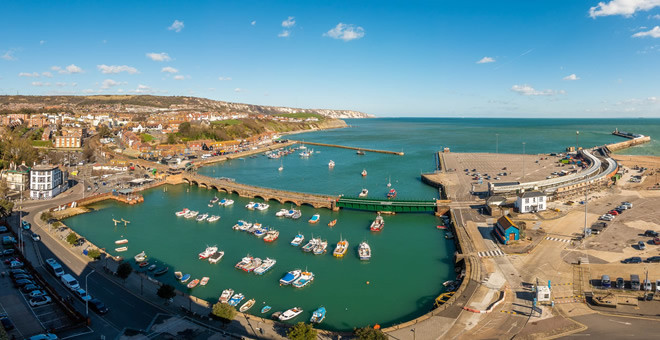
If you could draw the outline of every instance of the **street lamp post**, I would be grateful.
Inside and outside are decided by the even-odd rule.
[[[88,276],[95,272],[95,269],[92,270],[92,271],[85,276],[85,291],[88,296],[89,296],[88,285]],[[88,303],[89,299],[86,299],[85,303],[86,311],[86,317],[88,317]]]
[[[413,340],[417,339],[416,338],[416,332],[415,328],[412,328],[411,331],[413,334]]]

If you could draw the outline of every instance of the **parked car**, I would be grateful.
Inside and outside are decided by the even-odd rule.
[[[0,226],[0,233],[4,233],[9,231],[8,230],[6,226]]]
[[[607,275],[602,275],[601,280],[601,286],[604,288],[610,288],[611,286],[611,281],[609,276]]]
[[[645,262],[652,263],[656,263],[660,262],[660,256],[653,256],[648,258],[647,258]]]
[[[33,298],[29,300],[29,304],[33,307],[40,306],[50,303],[52,300],[49,296],[45,295],[47,296],[41,296]]]
[[[658,237],[659,235],[659,233],[653,230],[646,230],[644,234],[644,236],[651,237]]]
[[[35,282],[31,280],[27,279],[19,279],[15,281],[14,284],[17,287],[22,287],[29,284],[35,284]]]
[[[37,234],[33,232],[32,231],[31,237],[33,240],[34,241],[40,241],[40,236]]]
[[[31,275],[27,274],[14,274],[16,275],[12,275],[12,279],[15,281],[22,279],[32,280],[34,278]]]
[[[0,322],[4,328],[4,329],[8,331],[13,329],[15,328],[13,323],[12,322],[9,318],[7,314],[2,313],[1,315],[0,313]]]
[[[107,306],[105,306],[103,302],[98,299],[94,298],[92,298],[88,303],[89,307],[94,311],[99,314],[106,314],[109,310]]]
[[[25,265],[22,262],[18,261],[11,261],[10,264],[10,268],[13,269],[21,268]]]
[[[79,298],[84,301],[88,301],[92,299],[92,298],[84,289],[80,288],[74,291]]]
[[[612,210],[607,213],[613,216],[615,216],[619,215],[619,212],[615,210]]]
[[[23,274],[27,274],[28,272],[26,270],[22,269],[10,269],[8,272],[11,274],[9,275]]]
[[[27,294],[35,290],[40,290],[44,289],[40,286],[35,284],[28,284],[21,288],[21,292]]]
[[[31,224],[28,222],[24,220],[21,223],[22,229],[26,230],[30,230],[31,228]]]
[[[652,291],[652,285],[650,280],[646,279],[645,279],[642,284],[642,289],[646,291]]]
[[[34,291],[29,292],[28,296],[31,298],[39,297],[40,296],[44,296],[48,294],[45,291],[41,290],[32,290]]]
[[[3,257],[4,256],[10,256],[15,254],[15,249],[7,249],[2,252]]]
[[[646,248],[645,242],[643,241],[639,241],[637,245],[638,245],[638,249],[641,250],[645,250]]]
[[[656,280],[656,293],[660,293],[660,280]]]
[[[55,340],[59,339],[57,336],[57,335],[50,333],[44,333],[46,334],[41,334],[35,335],[29,338],[29,340]]]
[[[641,263],[642,261],[641,257],[632,257],[622,260],[622,263]]]
[[[620,277],[616,279],[615,287],[618,289],[624,289],[625,287],[625,282],[623,278]]]

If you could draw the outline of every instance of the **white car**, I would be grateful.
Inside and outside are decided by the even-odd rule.
[[[32,298],[29,302],[29,303],[32,307],[41,306],[50,303],[52,300],[49,296],[45,295],[47,296],[39,296],[41,297]]]
[[[80,288],[80,289],[75,290],[76,295],[81,299],[84,301],[88,301],[92,299],[92,298],[84,289]]]
[[[45,291],[39,290],[34,290],[29,293],[29,297],[32,298],[43,296],[45,296],[47,293]]]

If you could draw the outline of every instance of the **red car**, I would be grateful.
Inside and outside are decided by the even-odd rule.
[[[612,210],[608,212],[609,214],[615,216],[619,215],[619,214],[616,210]]]
[[[658,245],[660,245],[660,237],[655,237],[653,240],[653,244]]]

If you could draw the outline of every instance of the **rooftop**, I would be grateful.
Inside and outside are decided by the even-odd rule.
[[[541,197],[546,196],[545,194],[539,191],[528,191],[526,192],[525,192],[519,197],[524,198]]]
[[[58,168],[58,166],[49,164],[39,164],[32,167],[32,170],[40,171],[44,171],[53,170]]]

